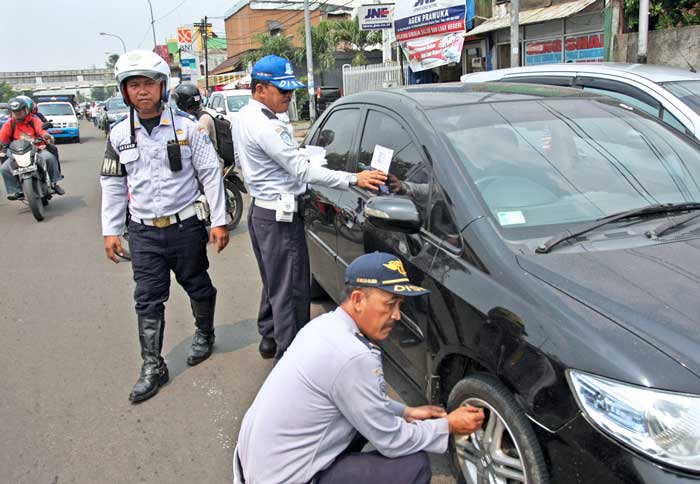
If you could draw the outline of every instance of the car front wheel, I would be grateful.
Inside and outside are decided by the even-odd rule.
[[[448,412],[461,406],[468,405],[484,408],[485,418],[482,428],[468,436],[451,435],[449,445],[452,462],[461,484],[549,484],[547,467],[539,444],[530,422],[509,391],[499,380],[488,374],[475,374],[463,378],[451,391],[448,402]]]

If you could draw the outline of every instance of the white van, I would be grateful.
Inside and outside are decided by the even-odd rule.
[[[41,102],[37,104],[38,111],[45,116],[48,121],[52,122],[53,127],[48,130],[51,135],[57,139],[67,139],[80,144],[79,122],[73,106],[70,102],[53,101],[51,102]]]

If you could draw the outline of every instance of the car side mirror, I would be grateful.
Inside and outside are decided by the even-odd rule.
[[[224,114],[225,112],[224,108],[222,107],[218,107],[214,110],[219,114]]]
[[[422,225],[421,215],[413,200],[408,197],[400,196],[376,196],[368,199],[364,207],[364,215],[369,222],[376,227],[383,230],[394,231],[406,233],[415,233],[419,232]]]

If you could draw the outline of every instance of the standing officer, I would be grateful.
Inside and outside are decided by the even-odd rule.
[[[344,299],[339,308],[315,319],[302,329],[283,358],[272,370],[243,419],[234,458],[234,483],[258,484],[315,482],[319,484],[350,484],[372,482],[387,484],[427,484],[431,478],[430,464],[425,452],[443,453],[447,450],[449,434],[471,434],[483,424],[484,410],[469,406],[461,407],[448,414],[442,408],[434,406],[408,407],[387,397],[380,348],[374,343],[386,339],[400,316],[400,306],[406,296],[421,296],[429,291],[411,284],[400,260],[391,254],[376,252],[359,257],[346,268]],[[359,452],[367,440],[375,446],[376,452]]]
[[[211,354],[214,338],[214,315],[216,292],[207,272],[208,262],[206,251],[207,236],[204,224],[206,205],[197,200],[200,196],[196,177],[200,179],[211,208],[211,232],[208,239],[220,252],[228,244],[228,234],[225,228],[225,206],[222,177],[217,156],[208,137],[195,119],[185,113],[165,107],[169,91],[169,67],[157,54],[148,51],[136,50],[122,55],[114,67],[122,97],[130,107],[130,114],[115,123],[110,132],[101,174],[102,198],[102,221],[105,251],[108,258],[116,262],[124,255],[119,238],[124,230],[127,208],[130,215],[129,228],[133,275],[136,285],[134,294],[143,364],[140,376],[129,397],[133,403],[153,397],[169,378],[167,366],[161,355],[164,326],[164,304],[169,295],[170,271],[174,272],[178,282],[189,295],[196,328],[187,361],[190,366],[201,362]]]
[[[353,185],[374,190],[384,184],[387,175],[379,171],[365,171],[354,174],[311,165],[300,153],[291,133],[291,126],[277,118],[276,113],[285,113],[288,109],[294,89],[305,87],[295,77],[291,62],[281,57],[270,55],[259,60],[254,66],[251,76],[252,99],[239,112],[233,121],[232,134],[242,171],[253,199],[248,216],[249,232],[261,275],[263,286],[258,319],[258,328],[262,338],[259,349],[264,358],[281,358],[297,332],[310,318],[310,268],[303,224],[303,207],[300,201],[308,183],[346,189]]]

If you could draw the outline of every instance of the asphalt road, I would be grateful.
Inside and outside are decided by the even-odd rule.
[[[218,289],[215,350],[211,358],[194,368],[185,365],[186,353],[194,328],[187,294],[173,281],[170,300],[167,305],[164,354],[169,366],[171,380],[155,398],[134,406],[126,399],[139,374],[141,362],[132,296],[134,286],[129,263],[115,264],[105,258],[100,229],[100,201],[99,172],[104,152],[105,136],[83,120],[81,130],[82,144],[60,144],[66,196],[52,199],[43,222],[37,224],[26,205],[5,200],[4,185],[0,194],[0,336],[3,345],[0,354],[0,482],[9,484],[178,483],[231,483],[231,458],[242,417],[273,365],[258,356],[255,320],[260,292],[260,281],[244,219],[231,236],[231,243],[221,255],[210,249],[211,278]],[[434,459],[434,483],[450,483],[444,457]],[[331,303],[313,306],[314,315],[331,308]],[[284,412],[284,396],[280,396],[280,411]]]

